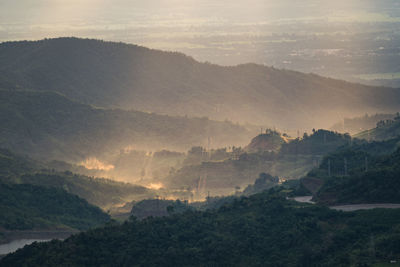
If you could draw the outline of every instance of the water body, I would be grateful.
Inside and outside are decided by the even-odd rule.
[[[300,197],[294,197],[293,199],[298,202],[305,203],[315,204],[316,203],[312,201],[312,196],[302,196]]]
[[[26,245],[29,245],[35,242],[46,242],[52,240],[50,239],[17,239],[19,240],[14,240],[9,243],[0,245],[0,255],[3,255],[8,254],[14,252],[20,248],[22,248]]]

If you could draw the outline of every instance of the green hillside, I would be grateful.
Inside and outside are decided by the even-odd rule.
[[[147,199],[134,204],[130,213],[130,215],[135,217],[138,219],[143,219],[151,216],[154,217],[159,217],[166,216],[178,213],[181,213],[187,210],[192,209],[187,203],[182,202],[179,200],[173,201],[175,200],[153,199]]]
[[[115,109],[104,109],[96,108],[73,101],[57,93],[45,92],[0,90],[0,146],[22,154],[27,154],[40,159],[55,159],[71,161],[80,161],[89,156],[96,156],[118,152],[128,147],[143,148],[150,150],[166,148],[185,150],[195,145],[207,143],[207,137],[212,137],[214,144],[228,145],[244,143],[248,140],[249,132],[243,127],[227,122],[221,122],[211,121],[205,118],[198,118],[172,117],[134,111],[126,111]]]
[[[353,170],[348,176],[334,177],[327,178],[320,190],[317,193],[315,199],[322,203],[400,203],[400,150],[398,150],[389,156],[384,156],[374,160],[372,160],[369,164],[367,172],[364,164],[359,164],[357,169]],[[363,162],[365,157],[366,156],[362,155],[358,156],[359,161]]]
[[[59,172],[53,170],[43,169],[45,164],[32,161],[28,158],[19,156],[5,149],[0,149],[0,183],[13,184],[27,184],[51,188],[61,189],[78,196],[86,200],[92,204],[107,209],[114,205],[134,200],[139,200],[154,196],[154,192],[144,187],[100,178],[96,178],[75,174],[69,171]]]
[[[392,119],[381,120],[377,122],[376,127],[362,132],[355,135],[356,138],[360,138],[368,140],[386,140],[394,138],[400,136],[400,116],[397,112],[397,115]]]
[[[16,178],[22,174],[31,172],[37,169],[40,169],[41,165],[37,162],[25,156],[21,156],[11,152],[9,149],[0,148],[0,176],[3,177]]]
[[[314,199],[319,202],[328,204],[349,203],[400,203],[400,194],[398,189],[400,185],[400,137],[386,141],[366,143],[359,145],[355,145],[342,148],[326,156],[319,167],[309,172],[307,176],[301,179],[302,186],[314,193]]]
[[[133,45],[74,38],[59,38],[36,41],[7,42],[0,44],[0,86],[16,90],[22,88],[44,91],[56,91],[80,102],[102,107],[131,109],[172,115],[207,116],[214,119],[273,125],[283,128],[327,127],[344,116],[350,116],[379,112],[394,112],[399,110],[400,89],[370,87],[298,72],[278,69],[254,64],[248,64],[231,67],[225,67],[199,62],[180,53],[157,51]]]
[[[222,207],[218,210],[210,210],[203,212],[190,211],[173,216],[126,222],[121,225],[112,225],[73,236],[64,241],[54,241],[47,243],[36,243],[3,258],[1,262],[1,266],[160,266],[368,266],[400,258],[398,223],[400,219],[400,210],[377,210],[346,213],[334,211],[324,207],[301,204],[286,200],[285,195],[271,191],[246,198],[242,198]]]
[[[4,184],[0,183],[0,229],[13,230],[24,230],[33,229],[37,230],[52,229],[73,229],[84,230],[106,223],[111,217],[98,208],[90,204],[86,201],[61,189],[53,188],[49,188],[24,184],[19,185],[15,184]]]
[[[298,138],[288,143],[283,144],[280,151],[283,154],[290,154],[294,155],[299,154],[319,155],[321,156],[333,151],[342,146],[350,144],[352,141],[357,142],[357,140],[352,140],[349,134],[341,134],[336,132],[320,129],[318,130],[313,130],[313,133],[311,135],[305,134],[302,139]]]
[[[364,116],[348,118],[344,118],[342,121],[336,123],[332,126],[330,128],[331,131],[346,132],[351,134],[355,134],[374,128],[379,121],[384,120],[392,119],[397,115],[393,114],[382,114],[378,113],[373,115],[365,114]]]
[[[281,145],[285,143],[285,140],[278,131],[267,130],[266,133],[261,134],[253,138],[250,143],[246,148],[247,151],[253,153],[267,151],[278,151],[281,147]]]

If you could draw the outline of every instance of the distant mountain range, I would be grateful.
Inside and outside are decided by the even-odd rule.
[[[228,119],[237,122],[247,122],[264,125],[274,125],[284,128],[296,128],[329,127],[333,122],[346,117],[376,112],[394,112],[400,109],[400,89],[367,86],[321,77],[316,75],[284,70],[253,64],[225,67],[199,62],[180,53],[159,51],[133,45],[74,38],[59,38],[38,41],[8,42],[0,44],[0,87],[13,90],[26,89],[41,91],[55,91],[79,102],[100,107],[130,109],[173,115],[204,116],[220,120]]]

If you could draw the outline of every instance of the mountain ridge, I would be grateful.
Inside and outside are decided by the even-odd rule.
[[[249,132],[246,128],[227,122],[212,121],[205,118],[193,118],[177,117],[117,109],[97,108],[71,100],[56,92],[48,92],[13,90],[0,90],[0,146],[20,153],[47,160],[56,159],[75,162],[80,161],[88,157],[106,153],[115,153],[130,146],[145,147],[150,150],[165,147],[172,147],[187,149],[195,145],[204,143],[210,135],[215,143],[224,142],[228,145],[247,141]]]
[[[225,67],[213,64],[197,62],[192,58],[178,52],[165,52],[128,44],[107,42],[90,39],[66,38],[32,41],[0,43],[0,60],[5,63],[0,69],[3,73],[0,77],[0,84],[15,90],[22,88],[57,91],[80,102],[101,107],[131,109],[173,115],[204,116],[219,120],[228,119],[232,121],[274,125],[285,128],[331,126],[321,125],[324,120],[333,119],[338,120],[345,116],[370,112],[397,111],[399,107],[400,90],[395,88],[373,87],[326,78],[313,74],[305,74],[295,71],[281,70],[252,63]]]

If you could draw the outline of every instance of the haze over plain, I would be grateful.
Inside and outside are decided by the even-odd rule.
[[[0,2],[0,41],[34,39],[65,36],[73,36],[126,42],[163,50],[184,52],[198,60],[225,65],[233,65],[250,62],[305,72],[313,72],[327,76],[376,85],[400,86],[399,45],[400,6],[398,1],[394,0],[377,1],[373,0],[341,0],[337,1],[317,0],[293,1],[261,0],[205,1],[162,0],[138,1],[116,0],[51,1],[47,0],[26,0],[16,1],[6,0]]]

